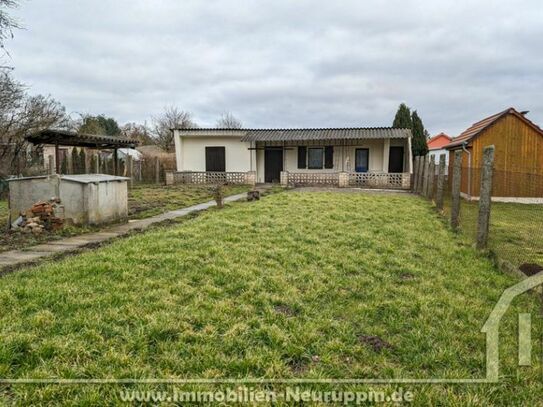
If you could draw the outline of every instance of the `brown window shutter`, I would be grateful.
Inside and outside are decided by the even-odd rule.
[[[297,168],[299,169],[303,169],[307,168],[307,149],[305,146],[301,146],[299,147],[298,148],[298,164]]]
[[[325,149],[325,163],[324,167],[328,169],[334,168],[333,167],[333,146],[326,146]]]

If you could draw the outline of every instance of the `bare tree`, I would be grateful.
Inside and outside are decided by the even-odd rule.
[[[173,137],[173,129],[184,129],[197,127],[192,118],[192,114],[189,112],[181,110],[174,106],[170,106],[165,108],[163,113],[157,117],[153,117],[153,122],[152,131],[153,135],[156,140],[156,144],[166,151],[172,151],[174,142]]]
[[[231,113],[230,112],[226,112],[221,115],[221,116],[217,121],[216,126],[217,128],[232,129],[239,129],[243,128],[243,123]]]
[[[27,95],[25,87],[19,82],[15,81],[7,72],[0,73],[0,178],[6,175],[20,173],[29,162],[27,155],[27,145],[25,136],[33,132],[53,127],[63,127],[66,120],[65,108],[51,97],[42,95],[32,96]]]
[[[139,141],[141,145],[147,145],[154,144],[155,140],[151,137],[150,132],[146,124],[128,123],[121,127],[121,135],[126,138],[137,140]]]
[[[5,40],[13,38],[13,29],[21,28],[15,19],[14,19],[8,14],[7,9],[12,9],[18,6],[18,2],[15,0],[0,0],[0,46],[2,57],[9,55],[5,47]],[[6,66],[0,66],[0,69],[11,69],[10,67]]]

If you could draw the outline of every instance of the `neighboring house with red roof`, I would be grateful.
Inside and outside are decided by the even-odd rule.
[[[430,138],[427,142],[428,149],[429,151],[429,155],[434,155],[435,164],[439,164],[440,156],[445,153],[446,159],[446,163],[448,166],[449,157],[448,150],[444,148],[447,145],[453,140],[453,138],[442,132]]]
[[[543,202],[543,130],[524,116],[527,112],[520,113],[512,107],[501,112],[486,118],[474,124],[445,146],[450,152],[449,171],[451,175],[455,160],[454,152],[462,151],[462,172],[461,191],[463,195],[469,199],[478,197],[480,186],[480,169],[482,165],[482,155],[484,147],[494,145],[495,151],[492,200],[501,201],[532,202]]]

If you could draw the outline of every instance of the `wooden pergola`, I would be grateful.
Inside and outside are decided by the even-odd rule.
[[[69,131],[59,130],[52,130],[48,129],[30,135],[26,137],[27,141],[35,145],[55,145],[55,156],[56,172],[60,174],[60,167],[59,146],[80,147],[85,147],[99,149],[112,149],[114,158],[114,173],[118,176],[118,155],[117,150],[120,148],[134,148],[140,143],[136,140],[128,139],[120,137],[103,135],[97,135],[83,134]]]

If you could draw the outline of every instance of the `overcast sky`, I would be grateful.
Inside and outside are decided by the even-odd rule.
[[[248,0],[24,0],[14,14],[25,28],[8,45],[16,77],[31,86],[31,92],[49,94],[63,103],[69,112],[102,113],[116,118],[120,123],[149,120],[167,105],[174,105],[192,112],[199,125],[213,125],[222,111],[231,111],[248,127],[299,127],[390,126],[398,104],[404,102],[417,109],[430,133],[445,132],[455,135],[476,121],[511,106],[531,112],[528,117],[543,126],[543,5],[540,0],[522,1],[480,0],[476,1]]]

